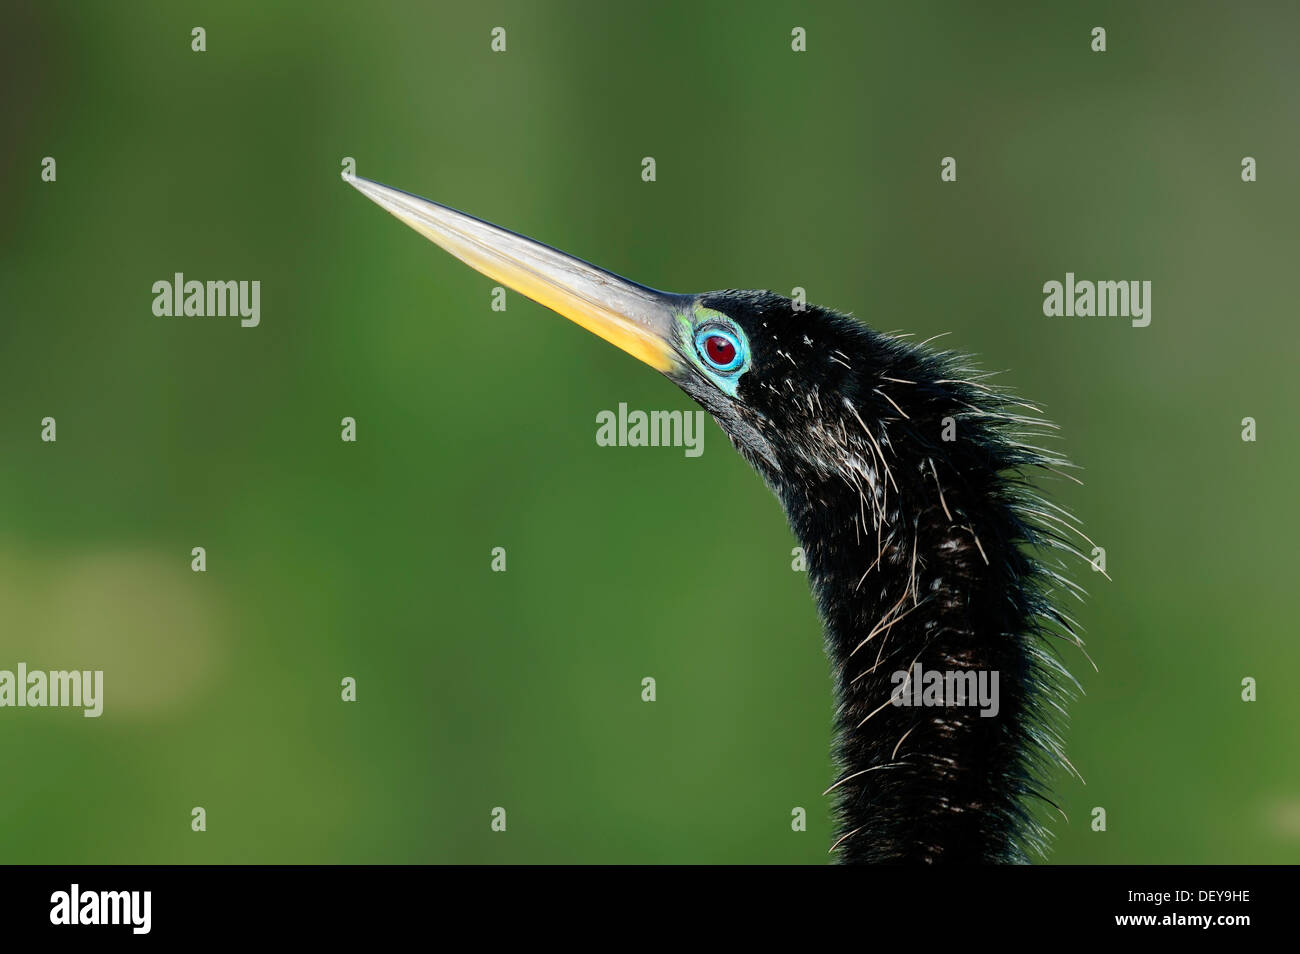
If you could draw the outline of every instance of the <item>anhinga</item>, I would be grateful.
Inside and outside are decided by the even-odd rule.
[[[1068,514],[1038,496],[1025,481],[1029,469],[1068,467],[1062,458],[1024,442],[1045,421],[1022,412],[1032,409],[963,368],[959,357],[876,332],[848,316],[762,291],[717,291],[694,295],[667,294],[642,286],[504,229],[430,201],[354,176],[349,182],[381,207],[473,268],[581,325],[661,372],[705,408],[776,494],[806,555],[810,584],[821,613],[836,693],[836,856],[847,862],[1022,862],[1044,850],[1045,834],[1030,806],[1044,795],[1044,775],[1056,765],[1067,765],[1055,728],[1064,712],[1066,674],[1047,642],[1051,634],[1079,643],[1074,624],[1056,604],[1059,593],[1077,589],[1038,555],[1044,547],[1079,554],[1066,535],[1078,532]],[[917,673],[998,674],[996,713],[936,695],[937,706],[900,705]]]

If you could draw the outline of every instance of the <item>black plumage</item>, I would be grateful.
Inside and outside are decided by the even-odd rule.
[[[1068,538],[1077,531],[1069,515],[1038,496],[1026,480],[1035,469],[1059,470],[1067,461],[1025,442],[1045,425],[1031,407],[984,383],[953,354],[937,353],[873,331],[850,317],[812,306],[797,311],[789,300],[771,293],[727,291],[698,296],[701,304],[734,320],[748,335],[752,365],[732,398],[689,369],[671,377],[706,408],[776,493],[807,556],[810,583],[825,624],[825,641],[835,683],[837,856],[845,862],[1022,862],[1044,849],[1044,832],[1035,821],[1031,800],[1045,798],[1045,774],[1065,759],[1056,733],[1069,679],[1047,640],[1052,632],[1077,642],[1074,625],[1058,604],[1073,585],[1030,548],[1078,552]],[[926,670],[999,672],[1000,711],[990,719],[973,706],[922,708],[892,706],[893,675],[919,664]]]

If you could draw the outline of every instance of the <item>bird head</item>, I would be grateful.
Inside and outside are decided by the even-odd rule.
[[[765,291],[718,291],[699,294],[672,294],[648,288],[520,235],[429,200],[354,176],[351,184],[391,214],[476,270],[584,327],[664,374],[709,412],[743,455],[771,482],[780,474],[816,467],[819,461],[831,469],[835,424],[848,414],[845,402],[856,397],[873,370],[861,365],[889,358],[889,341],[849,317]]]

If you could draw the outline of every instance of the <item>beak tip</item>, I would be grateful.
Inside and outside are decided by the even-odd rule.
[[[346,182],[371,201],[391,212],[400,204],[400,200],[407,197],[403,193],[369,179],[354,174],[343,176]]]
[[[371,190],[376,184],[367,179],[361,177],[350,173],[345,173],[341,176],[345,182],[361,193],[370,196]]]

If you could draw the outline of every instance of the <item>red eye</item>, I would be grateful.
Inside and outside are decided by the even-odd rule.
[[[719,335],[710,335],[704,341],[706,357],[715,364],[721,367],[731,366],[736,357],[736,348],[734,343],[726,337]]]

